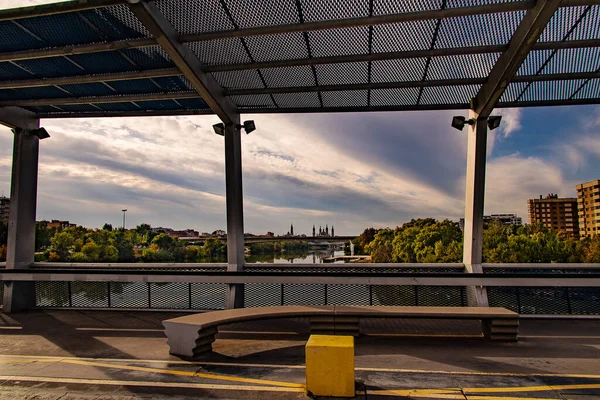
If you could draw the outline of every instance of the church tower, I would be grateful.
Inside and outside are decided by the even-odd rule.
[[[314,234],[316,233],[315,229],[315,225],[313,223],[312,233],[312,235],[313,237],[317,236]]]
[[[291,236],[294,236],[294,233],[293,224],[291,224],[290,233]]]
[[[335,237],[334,231],[334,227],[332,224],[331,232],[331,236],[334,237]]]
[[[327,236],[329,236],[329,230],[328,225],[326,225],[325,234]]]

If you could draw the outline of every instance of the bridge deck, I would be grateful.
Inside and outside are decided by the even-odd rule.
[[[131,399],[177,395],[183,398],[213,397],[244,398],[303,398],[304,350],[308,329],[307,321],[302,319],[260,322],[230,325],[220,333],[215,344],[215,353],[194,364],[169,356],[160,321],[180,314],[163,312],[51,311],[31,311],[23,314],[0,314],[0,399],[11,399],[43,394],[43,399],[74,398],[99,399]],[[358,385],[358,398],[382,398],[440,398],[465,399],[496,399],[553,398],[590,399],[600,398],[600,320],[576,320],[566,323],[556,320],[522,320],[521,341],[513,344],[488,342],[478,337],[477,321],[402,320],[398,321],[370,320],[366,330],[384,332],[386,336],[365,336],[356,341],[357,378],[365,384]]]

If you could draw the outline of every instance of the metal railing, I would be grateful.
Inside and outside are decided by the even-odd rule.
[[[244,272],[226,272],[226,264],[103,264],[35,263],[30,268],[18,270],[0,270],[0,280],[36,281],[36,306],[43,308],[169,310],[212,310],[224,308],[227,283],[245,283],[245,302],[247,307],[278,305],[376,305],[467,306],[466,286],[487,286],[490,305],[505,307],[525,315],[600,315],[600,264],[485,264],[483,274],[466,274],[462,264],[246,264]]]

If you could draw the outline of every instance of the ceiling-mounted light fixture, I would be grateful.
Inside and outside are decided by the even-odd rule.
[[[493,130],[499,127],[501,120],[502,117],[500,116],[490,116],[488,119],[487,124],[490,130]]]
[[[465,117],[461,116],[454,116],[452,120],[451,126],[457,129],[462,131],[463,129],[466,124],[470,125],[474,125],[476,120],[472,119],[467,120]]]
[[[455,128],[462,131],[465,125],[473,125],[476,123],[475,119],[467,119],[462,116],[454,116],[452,120],[451,126]],[[499,127],[501,120],[502,116],[490,116],[487,120],[487,125],[490,130],[493,130]]]
[[[217,135],[224,136],[225,132],[225,127],[224,123],[219,123],[214,125],[213,126],[214,131]]]
[[[237,125],[235,126],[239,129],[243,128],[248,135],[252,131],[256,130],[255,122],[252,120],[246,120],[248,121],[244,121],[243,125]],[[213,125],[214,132],[219,135],[224,136],[225,134],[225,124],[223,123],[220,123]]]
[[[248,120],[243,122],[243,127],[247,134],[248,134],[256,129],[256,128],[255,124],[253,120]]]
[[[28,130],[28,129],[15,128],[12,130],[14,134],[21,133],[27,134],[29,135],[38,137],[39,140],[45,139],[50,137],[49,133],[47,132],[45,128],[41,127],[40,128],[32,129]]]

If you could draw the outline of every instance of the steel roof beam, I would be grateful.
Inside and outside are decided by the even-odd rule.
[[[130,0],[130,9],[154,37],[165,52],[169,55],[173,62],[209,106],[219,117],[224,123],[239,124],[239,113],[234,103],[223,95],[223,90],[212,76],[204,72],[204,66],[191,49],[180,42],[177,31],[153,3],[136,0]]]
[[[528,11],[522,20],[511,38],[507,50],[501,55],[488,75],[487,81],[472,100],[472,108],[480,118],[487,118],[494,108],[512,79],[532,49],[550,20],[560,5],[561,0],[539,0],[533,9]]]
[[[507,45],[489,45],[487,46],[479,46],[455,48],[444,48],[440,49],[408,51],[365,54],[338,56],[307,58],[248,63],[217,65],[206,66],[206,71],[213,72],[233,71],[300,66],[357,62],[378,61],[400,59],[407,59],[431,57],[436,57],[495,53],[500,53],[506,51],[508,47]],[[532,50],[560,49],[575,48],[600,47],[600,39],[536,43]]]
[[[12,20],[53,15],[99,8],[124,4],[125,0],[76,0],[78,1],[73,1],[54,3],[32,6],[0,10],[0,21]]]
[[[179,36],[179,41],[184,42],[221,39],[226,38],[274,34],[279,33],[331,29],[356,26],[373,25],[386,23],[433,19],[454,17],[529,9],[533,6],[533,1],[521,1],[470,7],[460,7],[441,10],[434,10],[369,17],[312,22],[308,23],[250,28],[236,30],[184,35]],[[79,54],[84,54],[144,47],[157,45],[156,39],[148,38],[139,38],[102,43],[94,43],[42,49],[37,49],[0,53],[0,61],[13,61]],[[600,4],[600,0],[563,0],[560,6],[572,6]],[[17,9],[0,11],[0,15],[4,12],[12,12],[14,15]],[[114,0],[116,4],[123,3],[123,0]],[[111,4],[110,0],[106,0],[107,4]]]
[[[422,105],[416,106],[382,106],[360,107],[335,107],[313,108],[261,108],[243,109],[242,112],[250,114],[295,113],[333,113],[358,112],[414,111],[449,110],[465,110],[469,109],[470,105],[466,103],[461,104]],[[75,118],[98,117],[129,117],[152,116],[193,115],[210,115],[215,113],[211,110],[200,110],[185,109],[181,110],[134,111],[78,112],[74,113],[66,112],[38,113],[39,118]],[[496,108],[510,108],[552,106],[593,105],[600,104],[600,98],[593,99],[550,100],[519,102],[502,102],[497,104]]]
[[[222,92],[225,96],[317,92],[358,90],[414,88],[429,87],[479,85],[486,83],[486,78],[463,78],[459,79],[390,82],[355,84],[331,85],[296,87],[253,88],[249,89],[226,89]],[[0,106],[6,105],[29,106],[39,106],[100,103],[106,103],[161,100],[169,100],[202,98],[198,93],[190,91],[191,92],[173,92],[149,94],[138,94],[107,96],[67,98],[54,98],[0,101]],[[524,82],[600,79],[600,72],[581,72],[577,73],[530,75],[517,76],[512,79],[511,83]],[[80,82],[68,81],[71,77],[52,78],[36,81],[22,81],[32,83],[26,86],[18,86],[19,81],[7,82],[7,86],[16,87],[32,87],[50,85],[56,85],[55,79],[71,83],[82,83],[115,81],[114,75],[82,76],[87,82]],[[147,72],[148,77],[154,75],[164,76],[181,75],[180,71],[174,69]],[[129,77],[129,73],[117,74],[121,77]],[[3,82],[0,82],[0,88],[3,88]]]
[[[385,89],[416,88],[447,86],[458,86],[483,84],[488,80],[485,78],[465,78],[461,79],[455,79],[412,81],[389,82],[354,84],[333,85],[284,87],[239,89],[225,89],[225,95],[231,96],[236,95],[277,94],[288,93],[295,93],[337,91],[362,90]],[[600,72],[586,72],[584,73],[548,74],[542,75],[530,75],[514,77],[511,82],[527,82],[564,80],[593,79],[600,78]]]
[[[294,32],[305,32],[353,27],[369,26],[405,22],[448,18],[526,10],[532,8],[536,2],[532,0],[522,1],[443,9],[428,10],[366,17],[328,20],[290,24],[255,27],[235,30],[190,34],[183,36],[183,41],[203,41],[254,36],[258,36],[289,33]]]
[[[34,87],[51,86],[75,84],[81,84],[103,82],[107,82],[153,78],[179,76],[183,74],[178,69],[174,68],[168,69],[143,70],[139,71],[129,71],[120,73],[106,74],[81,75],[47,78],[18,80],[4,81],[0,81],[0,89],[14,89]]]
[[[198,93],[194,91],[188,92],[173,92],[150,94],[121,95],[113,96],[81,97],[54,98],[48,99],[4,100],[0,102],[0,107],[12,105],[22,107],[45,106],[57,106],[66,105],[89,104],[116,103],[143,101],[169,100],[190,99],[197,99],[202,97]]]

